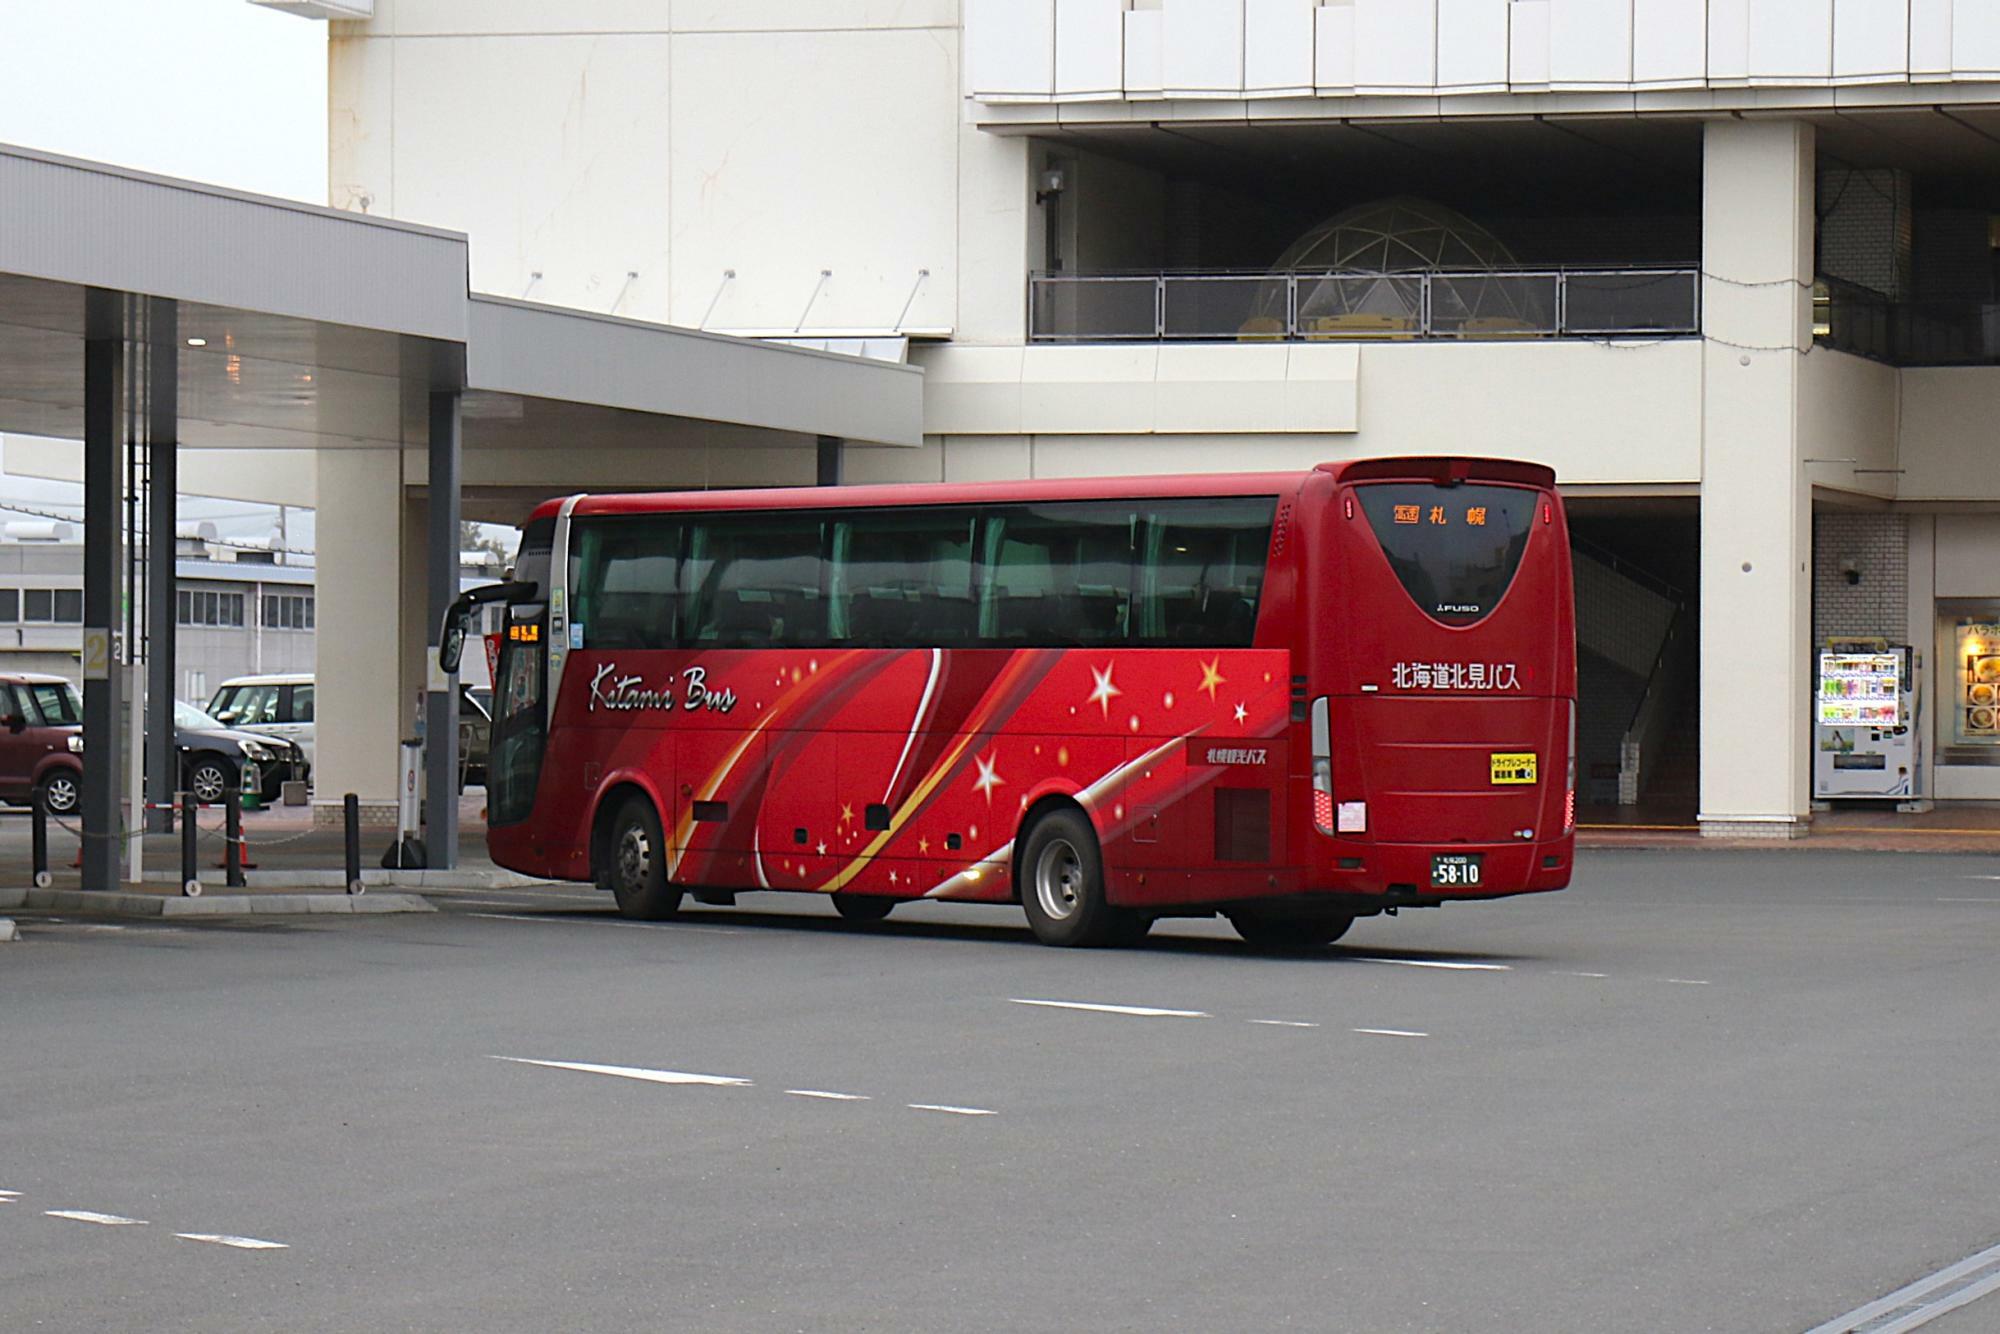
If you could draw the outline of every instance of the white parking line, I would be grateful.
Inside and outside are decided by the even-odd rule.
[[[1678,978],[1666,978],[1667,983],[1683,985],[1700,986],[1710,985],[1711,983],[1706,980],[1702,980]]]
[[[44,1213],[49,1217],[108,1226],[146,1226],[146,1220],[82,1210],[49,1210]]]
[[[962,1106],[931,1104],[908,1104],[909,1109],[944,1113],[965,1116],[989,1116],[998,1115],[994,1110]]]
[[[688,1072],[587,1063],[543,1060],[496,1055],[490,1058],[507,1062],[610,1076],[661,1084],[724,1087],[749,1087],[754,1082],[746,1078]]]
[[[2000,1245],[1965,1258],[1852,1311],[1813,1328],[1807,1334],[1849,1334],[1866,1329],[1881,1334],[1897,1334],[1917,1328],[2000,1289]]]
[[[1246,1022],[1257,1025],[1278,1026],[1297,1028],[1319,1028],[1320,1024],[1313,1022],[1272,1019],[1253,1019]]]
[[[261,1250],[289,1249],[288,1244],[242,1236],[219,1234],[174,1233],[175,1237],[192,1241],[216,1244],[237,1249]]]
[[[1202,1018],[1211,1017],[1207,1012],[1192,1010],[1040,999],[1010,998],[1010,1003],[1030,1006],[1144,1017],[1173,1017]]]
[[[1400,959],[1370,956],[1352,956],[1353,961],[1459,971],[1512,971],[1511,966],[1506,965],[1437,960]]]
[[[839,1101],[863,1101],[870,1100],[869,1096],[832,1091],[804,1089],[788,1089],[784,1091],[790,1095],[808,1098]]]
[[[1430,1036],[1429,1032],[1406,1030],[1401,1030],[1378,1028],[1355,1028],[1350,1031],[1358,1034],[1410,1038],[1426,1038]]]
[[[1966,897],[1952,898],[1938,898],[1938,903],[1963,904],[2000,904],[2000,898],[1978,898]]]
[[[1559,975],[1564,975],[1592,979],[1607,979],[1610,975],[1599,972],[1591,972],[1559,970]]]

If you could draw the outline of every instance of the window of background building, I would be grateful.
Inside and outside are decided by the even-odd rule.
[[[302,630],[313,630],[315,613],[314,598],[308,595],[265,595],[262,599],[262,625],[267,628]]]
[[[82,591],[78,589],[21,589],[21,621],[33,624],[80,624],[82,620]]]
[[[244,625],[244,594],[182,589],[177,593],[177,623],[184,626],[205,627],[240,627]]]
[[[19,620],[20,593],[18,589],[0,589],[0,622],[13,623]]]

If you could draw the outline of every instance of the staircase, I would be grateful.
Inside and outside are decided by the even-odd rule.
[[[1579,800],[1585,805],[1636,805],[1662,788],[1690,781],[1697,758],[1697,735],[1680,727],[1682,677],[1690,670],[1694,628],[1679,590],[1614,555],[1578,541],[1573,552],[1578,633],[1578,730]]]

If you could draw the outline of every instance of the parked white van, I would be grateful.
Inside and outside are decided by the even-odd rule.
[[[282,738],[299,745],[309,771],[314,761],[314,677],[304,673],[243,676],[229,679],[220,685],[207,705],[207,712],[233,729]]]

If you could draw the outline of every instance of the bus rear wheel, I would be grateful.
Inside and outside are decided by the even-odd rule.
[[[853,922],[875,922],[886,918],[898,901],[885,897],[837,892],[830,895],[831,902],[842,919]]]
[[[1344,935],[1354,920],[1352,916],[1343,914],[1329,915],[1273,914],[1246,909],[1229,915],[1229,921],[1245,942],[1256,948],[1276,952],[1302,953],[1326,947]]]
[[[681,903],[682,891],[668,882],[666,872],[666,850],[659,819],[650,802],[641,796],[629,797],[615,814],[604,849],[605,861],[597,870],[599,886],[611,890],[623,917],[644,920],[661,920],[675,915]]]
[[[1137,916],[1107,903],[1101,854],[1095,833],[1087,818],[1078,810],[1066,808],[1047,812],[1034,823],[1022,845],[1020,892],[1023,907],[1034,935],[1044,944],[1065,947],[1090,947],[1133,942]]]

